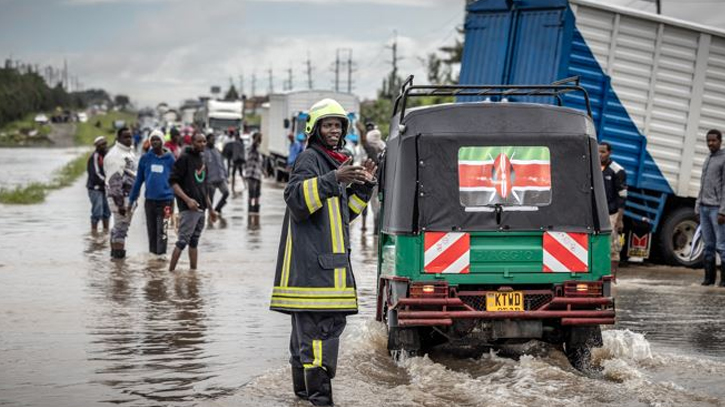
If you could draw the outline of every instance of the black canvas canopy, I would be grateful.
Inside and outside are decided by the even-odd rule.
[[[512,231],[553,230],[576,232],[610,231],[608,213],[597,149],[596,135],[590,118],[583,112],[568,108],[540,104],[475,102],[438,105],[407,110],[401,121],[399,112],[392,120],[383,171],[384,213],[382,231],[391,234],[412,234],[425,230],[446,231],[479,231],[508,230]],[[461,197],[459,153],[463,147],[479,151],[515,147],[532,147],[528,150],[548,151],[547,158],[550,162],[549,196],[533,200],[533,207],[518,207],[514,205],[481,205],[475,208],[465,206]]]

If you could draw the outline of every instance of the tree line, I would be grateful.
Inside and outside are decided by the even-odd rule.
[[[40,112],[49,112],[59,107],[64,110],[81,109],[94,104],[104,104],[111,105],[111,98],[105,90],[99,89],[92,89],[79,92],[67,92],[60,83],[53,87],[49,87],[43,78],[37,72],[21,72],[13,68],[0,68],[0,127],[10,122],[24,118],[29,114]]]

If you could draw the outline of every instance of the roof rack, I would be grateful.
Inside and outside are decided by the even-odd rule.
[[[410,75],[402,84],[400,93],[395,100],[393,115],[397,114],[400,106],[400,121],[401,125],[405,114],[407,99],[413,97],[438,96],[472,96],[487,97],[496,96],[507,97],[511,96],[556,97],[558,106],[563,106],[562,94],[577,92],[583,93],[588,116],[592,117],[591,105],[587,91],[579,83],[579,76],[574,76],[559,80],[547,85],[433,85],[413,86],[414,75]]]

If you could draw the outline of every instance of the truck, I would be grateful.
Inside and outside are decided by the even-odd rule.
[[[209,99],[194,113],[194,123],[204,129],[213,129],[215,133],[222,134],[227,131],[230,127],[238,131],[242,130],[243,118],[243,101],[229,101],[213,100]]]
[[[466,5],[465,36],[459,84],[510,84],[550,83],[575,76],[589,93],[594,124],[599,141],[610,142],[613,151],[612,158],[627,171],[628,193],[625,215],[626,254],[632,257],[649,258],[673,265],[695,267],[702,263],[702,243],[693,245],[697,224],[694,207],[699,190],[702,167],[708,152],[704,137],[709,129],[725,127],[722,113],[725,109],[725,31],[651,13],[584,0],[478,0]],[[566,106],[583,109],[584,101],[580,94],[564,94],[561,101]],[[502,96],[491,101],[526,102],[532,98]],[[486,95],[460,97],[458,101],[487,100]],[[559,103],[556,97],[549,97],[547,103]]]
[[[300,133],[304,133],[305,126],[308,115],[306,110],[320,99],[331,98],[339,102],[349,114],[351,128],[347,132],[355,132],[355,119],[360,111],[360,103],[358,97],[352,94],[323,90],[298,90],[270,95],[268,104],[263,105],[261,112],[261,127],[263,134],[261,152],[264,154],[268,173],[273,174],[276,180],[282,181],[288,177],[287,171],[287,159],[290,145],[289,136],[295,136]]]

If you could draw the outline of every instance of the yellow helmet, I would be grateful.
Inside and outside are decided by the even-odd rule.
[[[305,131],[309,137],[314,134],[320,120],[326,118],[334,117],[342,120],[342,131],[341,140],[343,140],[346,135],[349,122],[347,113],[341,105],[336,101],[334,99],[326,98],[315,103],[310,109],[306,124]]]

